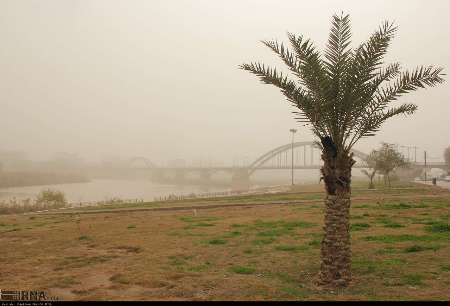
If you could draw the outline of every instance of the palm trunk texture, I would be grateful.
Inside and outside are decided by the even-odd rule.
[[[351,250],[350,227],[350,218],[351,170],[354,162],[352,153],[348,154],[337,151],[336,147],[330,138],[322,138],[323,150],[322,157],[324,164],[321,170],[325,184],[326,190],[325,208],[324,229],[324,237],[321,246],[321,264],[318,283],[325,286],[340,287],[348,286],[351,280]]]

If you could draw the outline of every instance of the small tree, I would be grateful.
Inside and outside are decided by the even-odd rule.
[[[37,206],[41,206],[44,208],[53,208],[64,207],[67,203],[64,192],[47,189],[48,190],[42,190],[37,196],[36,200],[36,204]]]
[[[360,171],[365,174],[369,179],[370,181],[368,189],[374,189],[375,187],[373,181],[375,175],[378,169],[377,170],[377,165],[376,161],[377,161],[378,152],[374,150],[373,150],[365,160],[365,161],[367,164],[369,169],[373,169],[371,171],[364,169]]]
[[[450,147],[447,147],[444,151],[444,158],[445,162],[449,167],[450,165]]]
[[[382,143],[382,147],[378,150],[373,151],[375,159],[375,167],[384,177],[384,182],[386,186],[386,179],[389,187],[391,187],[389,174],[396,169],[400,167],[408,167],[409,163],[402,154],[395,149],[393,145],[385,143]]]

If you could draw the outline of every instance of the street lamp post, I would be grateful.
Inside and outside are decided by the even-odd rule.
[[[292,187],[294,184],[294,136],[297,131],[296,129],[290,129],[290,131],[292,134],[292,139],[291,154],[292,152],[291,161],[291,181]]]
[[[399,146],[402,148],[402,152],[401,153],[404,157],[406,160],[406,150],[403,150],[407,148],[408,147],[401,145],[403,146]]]
[[[419,147],[415,146],[413,147],[414,149],[414,163],[417,163],[417,148]]]
[[[427,153],[428,152],[424,151],[424,174],[425,182],[427,182]]]

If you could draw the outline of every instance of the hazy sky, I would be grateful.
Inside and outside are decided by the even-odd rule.
[[[298,127],[297,140],[312,140],[312,134],[293,119],[293,109],[276,88],[261,85],[253,75],[238,69],[240,63],[259,60],[282,67],[276,56],[258,41],[265,39],[286,40],[286,31],[304,35],[313,39],[320,49],[325,48],[332,14],[343,12],[351,14],[354,47],[364,40],[386,19],[395,21],[399,28],[387,61],[399,61],[404,68],[432,64],[444,67],[447,74],[450,67],[450,21],[448,17],[450,0],[325,1],[203,0],[0,0],[0,37],[2,45],[0,52],[0,129],[1,133],[0,150],[22,150],[40,158],[47,158],[55,152],[74,152],[87,159],[98,159],[104,156],[145,156],[159,163],[174,158],[223,160],[230,163],[234,158],[253,158],[274,147],[290,142],[289,128]],[[395,118],[385,125],[377,136],[362,141],[356,148],[368,152],[382,141],[418,146],[421,153],[426,149],[431,157],[442,158],[443,149],[450,145],[450,82],[446,82],[438,87],[411,93],[398,102],[414,102],[420,107],[414,116]]]

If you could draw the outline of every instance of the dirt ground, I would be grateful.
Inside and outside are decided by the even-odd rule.
[[[87,214],[44,214],[0,216],[0,290],[43,290],[62,300],[345,300],[450,300],[450,191],[425,186],[419,188],[386,192],[354,192],[352,215],[353,283],[346,289],[332,290],[315,286],[314,281],[320,265],[320,245],[322,229],[323,205],[317,201],[293,203],[305,197],[300,193],[273,195],[260,205],[167,211],[142,211],[102,212]],[[288,202],[282,205],[270,204],[278,198]],[[247,197],[245,201],[254,202],[255,198]],[[315,200],[323,195],[318,191]]]

